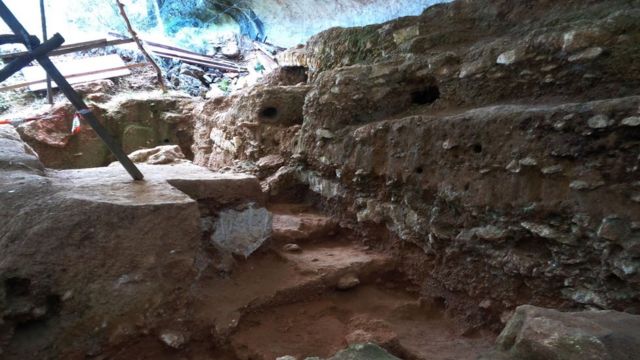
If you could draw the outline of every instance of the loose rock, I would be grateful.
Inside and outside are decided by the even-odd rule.
[[[356,287],[360,284],[360,281],[356,274],[350,273],[341,277],[338,281],[336,287],[339,290],[348,290],[352,289]]]

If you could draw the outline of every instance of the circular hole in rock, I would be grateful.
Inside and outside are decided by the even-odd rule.
[[[475,144],[473,145],[472,146],[472,151],[475,153],[481,153],[483,149],[482,150],[482,145],[480,144]]]
[[[417,167],[416,167],[414,171],[416,172],[414,173],[421,174],[425,171],[424,170],[423,167],[419,166]]]
[[[440,92],[438,87],[433,85],[413,92],[411,94],[412,103],[422,105],[430,104],[436,101],[440,96]]]
[[[167,138],[163,140],[164,145],[165,144],[169,144],[171,142],[170,139]]]
[[[23,278],[17,277],[12,277],[5,280],[5,292],[6,296],[24,296],[29,295],[30,291],[31,283],[30,279]]]
[[[260,116],[263,118],[267,118],[271,119],[276,117],[278,115],[278,111],[277,108],[273,107],[266,107],[260,112]]]

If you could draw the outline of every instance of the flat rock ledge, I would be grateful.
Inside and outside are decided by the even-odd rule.
[[[124,341],[123,330],[133,326],[141,331],[152,331],[164,322],[187,316],[179,311],[167,311],[167,307],[188,301],[190,284],[196,281],[199,269],[196,260],[202,252],[203,218],[216,218],[216,211],[264,206],[264,200],[258,180],[252,176],[236,174],[220,174],[189,163],[165,165],[139,165],[146,181],[133,181],[121,166],[74,170],[55,171],[44,168],[33,151],[23,142],[12,127],[0,125],[0,304],[0,352],[11,358],[11,339],[21,336],[25,324],[40,322],[52,343],[33,344],[34,356],[55,352],[61,358],[72,355],[64,353],[66,348],[85,349],[87,353],[108,341],[111,345]]]

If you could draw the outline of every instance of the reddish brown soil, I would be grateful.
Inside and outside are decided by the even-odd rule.
[[[490,349],[494,338],[492,333],[479,331],[472,336],[462,336],[465,328],[447,315],[444,306],[422,299],[416,289],[400,272],[395,258],[389,253],[371,249],[355,241],[347,240],[344,234],[313,241],[300,241],[301,252],[284,252],[281,242],[274,242],[266,249],[245,259],[232,260],[231,272],[223,273],[207,270],[192,290],[192,299],[189,306],[195,322],[186,324],[166,324],[167,329],[177,329],[186,334],[189,340],[182,349],[170,349],[158,340],[158,334],[149,334],[109,355],[109,359],[173,359],[272,360],[280,356],[291,355],[299,359],[312,356],[326,358],[353,343],[375,342],[402,359],[462,360],[475,358]],[[304,207],[274,206],[272,210],[290,215],[294,214],[321,226],[327,223],[318,220],[319,213],[310,214]],[[356,274],[361,283],[353,289],[342,291],[336,288],[339,279],[346,274]],[[313,234],[316,229],[304,228]]]
[[[213,276],[203,279],[194,290],[195,312],[199,321],[215,325],[212,331],[219,350],[224,349],[231,359],[274,359],[280,356],[291,355],[302,359],[308,356],[328,357],[352,343],[371,341],[379,344],[403,359],[459,360],[472,359],[491,348],[494,334],[478,332],[472,337],[463,337],[464,328],[446,316],[444,307],[431,306],[417,294],[416,287],[397,271],[398,265],[393,256],[361,245],[359,241],[343,240],[350,237],[338,230],[339,235],[327,237],[326,232],[313,227],[327,227],[321,215],[301,205],[274,205],[269,208],[278,215],[299,217],[303,231],[311,237],[296,242],[302,247],[302,252],[287,252],[282,249],[283,241],[275,241],[267,251],[253,255],[245,261],[237,261],[230,277]],[[356,273],[362,284],[354,289],[343,291],[335,289],[339,277],[349,273]],[[290,230],[291,221],[281,224]],[[311,238],[320,233],[319,238]]]

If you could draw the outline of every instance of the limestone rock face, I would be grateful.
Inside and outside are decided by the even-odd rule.
[[[383,224],[400,238],[416,243],[435,258],[446,257],[447,270],[431,273],[448,291],[463,291],[475,297],[486,290],[517,305],[516,278],[527,277],[527,298],[546,303],[551,292],[574,303],[624,310],[638,294],[636,245],[639,234],[629,225],[640,220],[633,175],[637,172],[637,135],[624,121],[638,113],[639,99],[632,90],[640,80],[640,68],[631,66],[620,72],[618,63],[629,61],[638,48],[625,41],[640,38],[640,28],[628,16],[640,10],[621,1],[584,7],[576,2],[565,2],[559,8],[540,3],[526,16],[530,24],[524,31],[515,21],[527,12],[524,2],[475,1],[436,6],[419,17],[402,19],[381,25],[355,29],[332,29],[316,36],[306,45],[307,63],[312,74],[311,89],[304,105],[304,119],[297,151],[308,164],[305,177],[310,187],[333,201],[343,199],[346,212],[355,215],[360,223]],[[543,94],[571,99],[564,105],[507,105],[515,101],[525,103]],[[549,19],[590,18],[593,26],[568,20],[561,26],[547,25]],[[603,252],[596,250],[619,246],[619,251]],[[491,280],[496,272],[504,274],[499,282]],[[473,257],[481,269],[468,264]],[[606,49],[606,57],[594,47]],[[615,152],[617,160],[606,159]]]
[[[319,133],[317,129],[333,131],[338,131],[349,125],[361,124],[384,119],[403,112],[413,104],[424,105],[433,103],[440,98],[440,91],[436,85],[435,78],[426,72],[429,65],[390,63],[371,66],[357,65],[323,73],[318,76],[304,104],[305,117],[306,123],[315,127],[311,135],[316,135],[314,140],[330,139],[332,135]],[[309,132],[306,128],[305,133]]]
[[[639,50],[633,45],[638,36],[637,23],[632,20],[640,10],[627,2],[621,1],[591,3],[587,8],[581,1],[568,1],[554,5],[547,2],[504,2],[484,0],[465,3],[461,1],[434,6],[418,17],[404,18],[383,24],[359,28],[335,28],[321,33],[312,38],[306,46],[306,63],[313,79],[324,71],[362,64],[370,65],[398,61],[410,64],[423,63],[422,74],[436,76],[443,99],[450,99],[459,105],[463,103],[476,106],[506,99],[583,93],[586,98],[636,95],[631,89],[637,84],[640,69],[637,65],[622,66],[628,58],[636,56]],[[524,28],[517,19],[526,19],[530,25]],[[622,87],[615,84],[629,84]]]
[[[565,313],[555,310],[540,308],[528,305],[524,305],[519,307],[498,338],[498,348],[504,352],[505,359],[558,360],[563,359],[569,360],[574,359],[609,359],[630,360],[635,358],[640,350],[640,316],[613,311],[590,311]]]
[[[293,148],[293,141],[302,121],[302,109],[308,86],[269,86],[259,85],[229,99],[213,99],[204,104],[199,110],[196,119],[196,130],[194,151],[197,155],[194,162],[215,169],[233,165],[235,161],[249,161],[254,163],[268,155],[279,155],[287,158]]]

